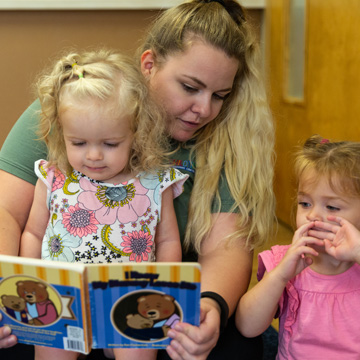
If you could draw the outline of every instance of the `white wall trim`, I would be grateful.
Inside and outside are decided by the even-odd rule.
[[[163,9],[171,7],[183,2],[183,0],[0,0],[0,10],[109,10],[113,9],[122,10],[157,9]],[[240,0],[240,2],[244,7],[252,9],[264,9],[266,0]]]

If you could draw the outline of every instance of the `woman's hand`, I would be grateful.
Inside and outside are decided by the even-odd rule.
[[[11,335],[11,328],[8,326],[4,326],[0,327],[0,349],[3,348],[8,348],[13,346],[17,343],[17,339],[15,335]],[[0,313],[0,320],[2,319],[2,315]]]
[[[225,241],[226,237],[237,229],[236,225],[238,214],[232,213],[220,213],[213,216],[213,226],[209,235],[204,239],[198,260],[201,266],[201,291],[206,292],[210,291],[220,295],[226,302],[229,308],[229,313],[232,314],[237,306],[239,299],[246,291],[250,280],[252,265],[252,252],[245,248],[245,240],[240,239],[234,244],[230,245]],[[206,359],[211,351],[215,346],[218,340],[220,333],[220,307],[216,301],[207,297],[201,298],[201,309],[200,324],[198,327],[185,323],[178,323],[175,327],[169,331],[168,336],[173,339],[167,350],[170,357],[174,360],[199,359],[199,360]]]
[[[202,359],[206,359],[211,351],[215,346],[218,340],[220,332],[220,308],[214,300],[207,298],[203,298],[201,301],[201,306],[200,325],[199,327],[184,323],[178,323],[175,327],[168,332],[168,336],[173,339],[167,349],[168,354],[173,360]]]
[[[317,221],[315,223],[316,228],[324,231],[323,236],[325,245],[325,249],[328,254],[341,261],[354,261],[360,263],[360,231],[352,224],[348,221],[340,217],[330,216],[326,219],[334,223],[328,223]]]

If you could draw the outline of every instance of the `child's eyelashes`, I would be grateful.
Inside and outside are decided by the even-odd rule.
[[[312,205],[310,203],[302,201],[299,201],[298,203],[301,207],[306,208],[310,207]]]
[[[106,146],[109,147],[115,148],[119,146],[119,143],[105,143]]]
[[[303,201],[299,201],[298,204],[300,206],[305,209],[305,208],[309,208],[313,205],[311,203]],[[336,211],[338,211],[342,210],[338,207],[331,205],[327,205],[325,206],[327,210],[335,212]]]
[[[110,143],[104,142],[103,145],[110,148],[115,148],[119,146],[119,145],[118,141],[117,143]],[[82,142],[71,142],[71,145],[76,147],[80,147],[85,145],[88,144],[84,141]]]
[[[71,144],[74,146],[81,146],[85,144],[85,142],[72,142]]]
[[[327,205],[327,209],[331,211],[340,211],[340,209],[341,208],[337,207],[331,205]]]

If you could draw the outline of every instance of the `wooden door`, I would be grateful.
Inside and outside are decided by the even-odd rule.
[[[276,148],[277,160],[275,170],[275,191],[277,199],[277,215],[280,220],[293,225],[292,218],[296,194],[293,176],[293,154],[297,146],[300,146],[310,135],[317,134],[330,139],[360,141],[360,0],[306,0],[305,28],[306,32],[305,45],[304,100],[297,101],[287,96],[286,90],[288,67],[289,6],[291,0],[267,0],[266,17],[266,62],[265,66],[269,87],[269,97],[276,124]]]

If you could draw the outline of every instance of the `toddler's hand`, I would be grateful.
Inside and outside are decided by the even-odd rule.
[[[360,263],[360,232],[355,226],[348,221],[340,217],[330,216],[326,219],[334,223],[328,223],[317,221],[315,223],[316,228],[325,230],[324,237],[325,249],[328,254],[341,261],[354,261]]]
[[[278,272],[278,276],[281,276],[283,281],[286,283],[302,271],[308,266],[312,264],[312,258],[305,255],[310,255],[317,256],[318,252],[308,245],[315,245],[322,246],[325,244],[322,240],[312,237],[308,235],[308,231],[314,226],[314,222],[310,222],[303,225],[298,228],[294,234],[292,244],[288,250],[284,257],[279,264],[273,271]]]

